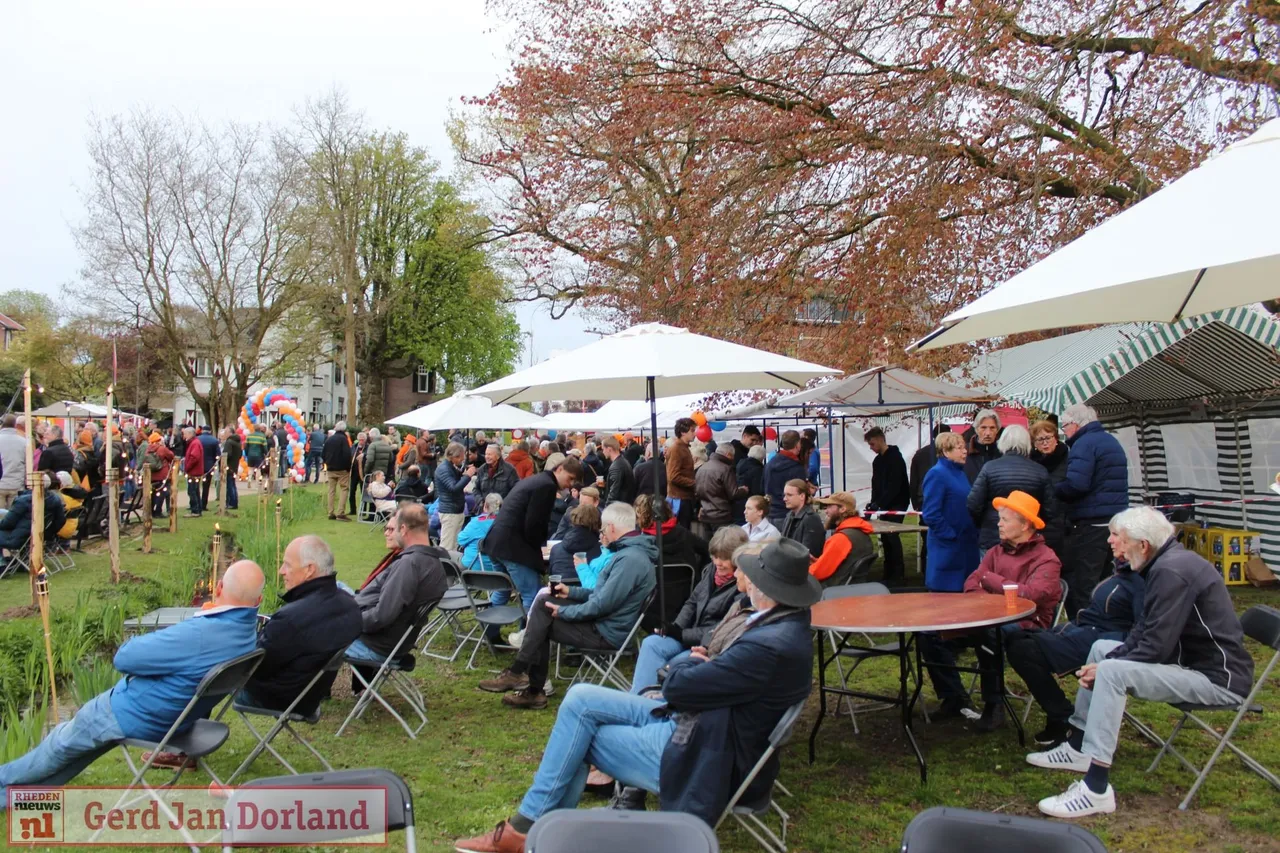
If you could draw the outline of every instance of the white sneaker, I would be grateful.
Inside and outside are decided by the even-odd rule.
[[[1041,812],[1054,818],[1074,819],[1097,814],[1108,814],[1114,812],[1116,807],[1115,794],[1110,784],[1102,794],[1092,792],[1082,780],[1074,783],[1062,794],[1041,800],[1038,805]]]
[[[518,630],[508,635],[507,640],[508,644],[517,648],[519,648],[522,644],[525,633],[524,629]]]
[[[1088,771],[1091,761],[1088,756],[1070,746],[1069,742],[1064,742],[1048,751],[1027,754],[1026,761],[1031,765],[1046,769],[1063,770],[1084,773]]]
[[[548,696],[552,696],[555,692],[555,688],[553,682],[548,678],[544,685],[544,695]]]

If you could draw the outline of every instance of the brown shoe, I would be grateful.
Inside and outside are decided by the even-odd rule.
[[[347,514],[337,515],[336,520],[344,522],[349,522],[352,520]]]
[[[196,762],[188,758],[184,753],[158,752],[150,764],[152,768],[176,769],[181,768],[193,770],[196,766]],[[148,751],[141,754],[141,758],[144,763],[153,755]]]
[[[537,710],[546,708],[548,704],[546,693],[540,690],[535,692],[527,688],[506,694],[502,698],[502,703],[508,707]]]
[[[496,825],[494,830],[481,836],[456,841],[454,849],[460,853],[523,853],[525,847],[526,835],[517,832],[507,820]]]
[[[482,691],[497,693],[505,693],[509,691],[522,690],[527,688],[529,682],[527,674],[517,675],[509,669],[504,669],[496,678],[480,681],[478,686]]]

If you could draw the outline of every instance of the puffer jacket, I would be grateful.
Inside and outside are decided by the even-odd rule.
[[[685,647],[706,646],[712,632],[728,612],[739,595],[736,584],[732,579],[717,587],[714,580],[716,572],[714,564],[704,567],[701,577],[673,622],[682,630],[677,634],[669,634],[672,638],[681,641]]]
[[[382,436],[370,442],[366,451],[363,475],[367,477],[372,475],[374,471],[383,470],[389,480],[394,477],[393,466],[395,454],[395,450]]]
[[[1145,580],[1140,574],[1124,568],[1105,579],[1094,588],[1089,606],[1081,609],[1073,620],[1041,633],[1053,636],[1039,644],[1053,672],[1062,672],[1079,667],[1080,659],[1070,651],[1075,647],[1086,651],[1095,640],[1103,639],[1123,641],[1134,625],[1141,621],[1144,610]],[[1068,646],[1059,641],[1058,636],[1073,641]]]
[[[615,647],[621,647],[639,617],[646,598],[656,585],[655,567],[658,550],[652,538],[633,532],[611,543],[608,548],[614,555],[598,578],[595,588],[569,587],[569,598],[572,603],[561,607],[557,617],[567,622],[591,622],[599,635]]]
[[[706,524],[729,524],[733,517],[733,504],[738,488],[736,472],[731,462],[717,452],[711,455],[708,459],[695,473],[695,491],[700,504],[699,520]]]
[[[459,514],[465,512],[465,503],[463,493],[465,486],[471,481],[470,477],[464,474],[446,458],[437,467],[435,478],[435,486],[438,503],[438,513],[443,514]]]
[[[1074,522],[1108,519],[1128,507],[1128,465],[1125,453],[1118,440],[1104,429],[1097,421],[1082,426],[1066,443],[1070,449],[1065,478],[1055,487],[1056,495],[1066,506],[1067,515]]]
[[[1007,497],[1014,491],[1022,491],[1030,495],[1040,503],[1040,517],[1045,523],[1046,541],[1052,549],[1059,542],[1050,541],[1047,532],[1057,513],[1051,482],[1045,468],[1025,456],[1009,453],[984,465],[973,484],[967,499],[967,508],[979,530],[979,548],[984,552],[999,543],[998,511],[992,504],[993,499]],[[1053,530],[1061,530],[1056,524]]]
[[[1050,547],[1062,556],[1062,549],[1065,539],[1067,520],[1066,508],[1057,497],[1056,487],[1065,478],[1069,453],[1067,446],[1060,441],[1052,454],[1046,455],[1033,448],[1031,460],[1045,468],[1054,491],[1056,511],[1052,519],[1045,519],[1046,526],[1042,533]]]
[[[557,575],[571,579],[578,576],[572,555],[577,552],[586,552],[588,563],[601,554],[598,532],[582,526],[572,525],[561,540],[550,548],[548,574]]]

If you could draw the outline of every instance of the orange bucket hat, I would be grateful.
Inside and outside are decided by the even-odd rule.
[[[1038,531],[1045,527],[1045,522],[1039,517],[1040,503],[1031,495],[1022,491],[1013,491],[1007,498],[997,497],[991,502],[996,509],[1008,508],[1027,519]]]

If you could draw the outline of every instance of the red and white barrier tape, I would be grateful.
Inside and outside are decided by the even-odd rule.
[[[1162,504],[1148,505],[1156,509],[1169,509],[1188,508],[1204,506],[1224,506],[1274,502],[1280,501],[1280,495],[1275,496],[1264,496],[1251,498],[1198,501],[1188,503]],[[918,511],[912,510],[877,510],[863,513],[864,516],[876,518],[888,515],[897,516],[918,516],[922,514]]]

